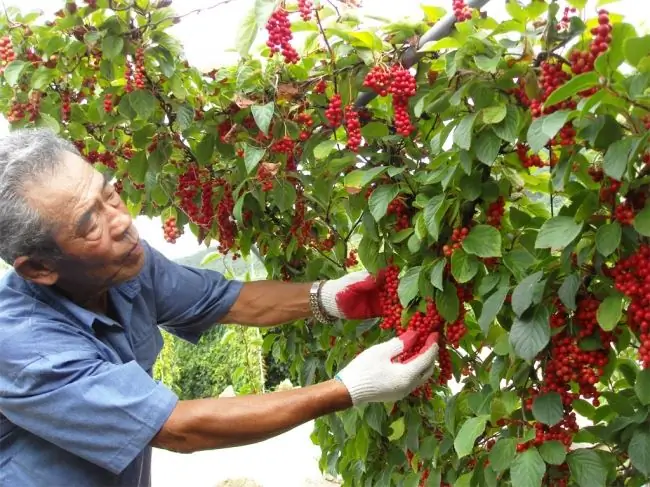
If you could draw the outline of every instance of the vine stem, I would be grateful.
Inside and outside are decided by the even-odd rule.
[[[323,28],[318,9],[315,9],[314,12],[316,21],[320,32],[326,45],[328,51],[330,56],[330,60],[332,67],[332,78],[334,86],[334,91],[338,94],[338,87],[335,73],[336,69],[336,60],[335,56],[328,39]]]

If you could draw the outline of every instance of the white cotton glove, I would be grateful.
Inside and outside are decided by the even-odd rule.
[[[342,382],[348,390],[354,406],[370,402],[393,402],[403,398],[412,392],[416,388],[423,384],[431,377],[434,367],[434,362],[438,355],[437,334],[430,334],[420,352],[403,363],[393,361],[401,352],[410,350],[418,341],[418,334],[414,330],[409,330],[400,336],[369,348],[362,352],[337,374],[336,378]]]
[[[320,301],[324,311],[331,316],[344,319],[366,319],[378,317],[382,315],[379,297],[385,278],[384,271],[380,271],[376,278],[366,271],[357,271],[337,279],[326,281],[321,288]]]

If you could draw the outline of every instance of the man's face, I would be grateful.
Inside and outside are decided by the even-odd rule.
[[[65,257],[62,261],[55,264],[58,281],[73,284],[106,287],[126,281],[136,276],[144,265],[144,253],[139,241],[139,236],[125,205],[114,189],[100,173],[78,155],[67,153],[63,157],[63,163],[55,175],[27,186],[27,196],[30,202],[47,221],[54,222],[54,237]]]

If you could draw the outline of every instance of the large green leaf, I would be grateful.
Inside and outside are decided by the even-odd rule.
[[[607,296],[600,304],[597,311],[597,320],[601,328],[606,331],[612,331],[620,321],[622,317],[623,301],[623,296],[619,294],[614,294],[616,295]]]
[[[400,280],[398,288],[398,294],[400,301],[403,306],[407,306],[418,294],[419,287],[418,286],[420,274],[422,268],[419,266],[410,268]]]
[[[453,322],[457,319],[459,312],[459,301],[455,285],[449,282],[445,282],[443,292],[436,293],[436,298],[435,300],[437,309],[441,316],[448,322]]]
[[[539,271],[526,277],[516,286],[513,292],[511,301],[512,305],[512,309],[519,317],[533,304],[534,296],[534,289],[543,276],[543,271]]]
[[[101,49],[103,58],[111,60],[115,58],[121,54],[124,46],[124,41],[122,37],[120,36],[107,35],[102,41],[102,45]]]
[[[458,249],[452,254],[451,261],[451,268],[452,274],[458,283],[465,283],[471,280],[477,273],[479,266],[479,260],[473,255],[468,254],[460,249]]]
[[[564,414],[562,399],[560,395],[556,392],[550,392],[536,397],[533,403],[532,412],[535,419],[549,426],[553,426],[562,421]]]
[[[489,454],[490,465],[498,474],[511,466],[516,454],[516,450],[517,440],[514,438],[500,438],[494,445]]]
[[[555,440],[551,440],[543,443],[539,448],[539,452],[542,457],[546,463],[553,465],[560,465],[565,462],[567,452],[564,444],[559,441]]]
[[[639,371],[634,384],[634,388],[637,396],[643,405],[650,405],[650,369],[644,369]]]
[[[264,149],[245,144],[244,147],[244,160],[247,173],[250,174],[257,166],[264,156],[266,151]]]
[[[536,448],[533,447],[517,455],[513,462],[510,470],[512,485],[519,487],[540,487],[542,483],[542,479],[546,470],[546,466],[542,458]]]
[[[603,167],[605,174],[617,180],[621,181],[629,164],[635,154],[642,139],[642,137],[628,136],[613,143],[608,149],[604,158]]]
[[[142,120],[149,120],[154,113],[157,106],[157,99],[147,90],[136,90],[127,95],[131,106]]]
[[[601,459],[596,451],[587,449],[579,449],[573,451],[567,455],[567,460],[572,476],[580,487],[604,487],[607,475],[607,470]]]
[[[472,113],[465,116],[454,130],[453,140],[456,145],[462,149],[469,150],[471,146],[472,142],[472,131],[476,117],[477,117],[477,113]]]
[[[371,213],[376,221],[380,221],[386,214],[389,205],[399,193],[399,187],[396,185],[382,185],[375,189],[372,193],[368,201],[368,205]]]
[[[516,318],[510,331],[510,342],[516,355],[529,362],[533,361],[537,354],[546,347],[550,339],[550,332],[549,311],[543,306],[538,306],[532,313],[528,314],[524,317]]]
[[[628,453],[630,461],[634,467],[646,476],[650,476],[650,431],[647,424],[639,425],[632,435],[628,448]]]
[[[635,216],[633,224],[636,231],[640,234],[647,237],[650,236],[650,206],[647,206],[642,210]]]
[[[469,233],[462,242],[462,246],[465,251],[483,258],[496,257],[501,256],[501,234],[496,228],[490,225],[477,225],[471,229]]]
[[[619,246],[622,235],[622,229],[620,224],[616,221],[611,223],[602,225],[598,230],[596,234],[596,247],[599,253],[606,257],[612,254]]]
[[[586,73],[580,74],[572,78],[564,84],[562,84],[551,93],[544,103],[544,107],[549,107],[567,99],[583,91],[599,84],[599,75],[592,71]]]
[[[479,416],[468,419],[461,427],[454,441],[454,447],[459,458],[469,455],[473,450],[475,441],[484,431],[489,416]]]
[[[567,246],[580,235],[583,225],[575,222],[573,218],[566,216],[557,216],[546,221],[541,227],[535,242],[535,248],[548,248],[560,250]]]
[[[503,306],[506,296],[510,289],[506,286],[500,286],[484,303],[479,320],[479,325],[486,336],[487,336],[490,326]]]
[[[17,85],[23,70],[27,67],[28,63],[18,60],[14,60],[9,63],[4,69],[3,73],[6,80],[9,86],[13,87]]]
[[[274,102],[270,102],[264,105],[254,105],[250,108],[255,121],[260,130],[265,134],[268,134],[268,132],[273,116],[275,110],[275,106]]]

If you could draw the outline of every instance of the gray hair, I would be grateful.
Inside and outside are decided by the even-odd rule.
[[[36,128],[14,130],[4,137],[0,137],[0,258],[10,265],[20,256],[27,256],[48,259],[56,259],[61,255],[52,235],[51,222],[46,222],[30,204],[25,193],[25,184],[32,182],[38,182],[49,176],[53,176],[62,163],[64,153],[69,152],[79,154],[77,148],[71,143],[55,134],[50,129]]]

